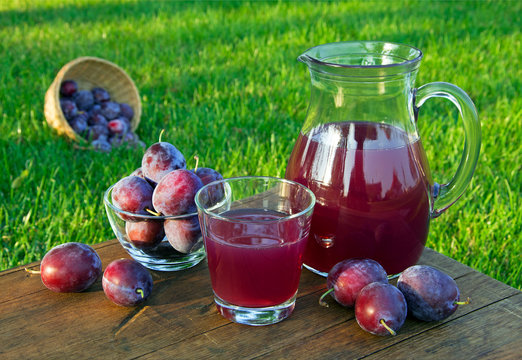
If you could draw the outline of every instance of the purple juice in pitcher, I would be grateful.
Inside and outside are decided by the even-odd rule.
[[[336,122],[322,125],[313,129],[306,135],[300,134],[292,153],[286,171],[286,178],[301,183],[313,191],[317,199],[312,220],[311,230],[304,257],[304,265],[324,275],[338,262],[348,258],[360,257],[373,259],[379,262],[389,274],[396,274],[417,262],[423,250],[428,234],[430,211],[430,176],[425,154],[419,139],[411,140],[403,130],[387,124],[364,122]]]

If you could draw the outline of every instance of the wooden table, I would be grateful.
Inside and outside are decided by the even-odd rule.
[[[377,337],[364,332],[356,323],[353,310],[340,307],[329,297],[329,308],[318,306],[318,300],[325,287],[325,279],[304,269],[294,313],[281,323],[262,327],[253,327],[232,323],[219,315],[214,306],[208,271],[204,261],[188,271],[165,273],[152,271],[154,286],[152,294],[142,306],[127,308],[116,306],[105,297],[99,280],[85,293],[60,294],[49,291],[42,285],[39,275],[30,275],[22,267],[0,272],[0,358],[25,359],[33,358],[46,359],[172,358],[179,359],[223,358],[228,359],[349,359],[353,358],[386,359],[414,358],[419,359],[438,358],[442,359],[511,358],[522,358],[522,299],[521,292],[427,248],[419,262],[437,267],[456,279],[462,297],[472,297],[472,304],[459,307],[452,316],[441,322],[425,323],[409,317],[397,336]],[[109,241],[94,246],[102,259],[104,269],[112,260],[128,256],[116,241]],[[39,263],[32,263],[27,267],[38,271]]]

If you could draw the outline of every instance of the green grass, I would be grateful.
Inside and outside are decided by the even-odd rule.
[[[43,113],[44,93],[61,67],[73,58],[86,55],[102,57],[118,64],[132,76],[140,91],[144,107],[138,134],[148,144],[155,142],[161,129],[166,129],[164,139],[175,144],[190,159],[197,153],[205,166],[216,167],[226,176],[249,175],[283,176],[288,157],[306,115],[310,89],[308,71],[295,57],[311,46],[327,42],[368,39],[407,43],[421,48],[425,54],[416,85],[434,81],[449,81],[466,90],[477,106],[482,126],[483,140],[480,159],[472,183],[463,197],[443,215],[432,221],[427,245],[453,258],[514,287],[521,289],[521,239],[522,235],[521,188],[522,101],[520,95],[522,74],[520,25],[521,1],[468,1],[446,2],[412,1],[323,2],[215,2],[54,0],[20,1],[7,0],[0,5],[0,270],[39,260],[48,249],[62,242],[77,241],[92,244],[114,238],[102,205],[102,192],[112,183],[138,166],[143,151],[116,149],[110,154],[79,150],[47,126]],[[450,180],[460,158],[463,132],[451,103],[432,99],[422,108],[419,125],[435,180],[442,183]]]

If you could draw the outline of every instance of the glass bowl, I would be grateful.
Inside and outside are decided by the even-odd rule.
[[[160,216],[136,214],[124,211],[116,207],[112,202],[111,197],[113,185],[104,193],[104,203],[110,224],[119,242],[131,257],[149,269],[161,271],[177,271],[190,268],[201,262],[206,257],[197,212],[175,216]],[[167,227],[171,240],[178,250],[173,247],[162,231]],[[157,236],[146,236],[147,233],[155,232]],[[143,241],[144,237],[149,240]]]

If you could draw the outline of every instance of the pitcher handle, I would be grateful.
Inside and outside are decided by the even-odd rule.
[[[434,204],[432,209],[431,218],[437,217],[459,199],[470,182],[477,163],[480,150],[481,138],[481,130],[476,109],[470,97],[461,89],[453,84],[442,82],[432,82],[424,85],[415,90],[414,103],[414,109],[416,117],[419,109],[424,103],[428,99],[432,97],[441,97],[449,100],[458,108],[464,128],[465,137],[464,150],[457,171],[449,183],[440,185],[435,182],[433,190]]]

